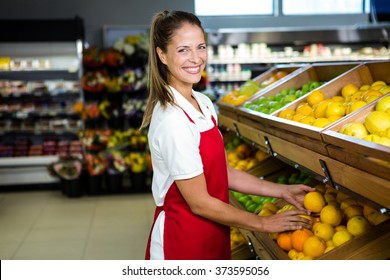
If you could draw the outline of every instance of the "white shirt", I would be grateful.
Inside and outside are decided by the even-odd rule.
[[[165,196],[170,187],[175,180],[192,178],[203,173],[203,166],[199,151],[200,137],[201,132],[211,129],[215,125],[212,121],[211,116],[217,121],[217,115],[214,107],[210,99],[205,95],[194,90],[192,94],[197,101],[201,109],[202,113],[195,109],[191,103],[187,100],[174,88],[170,87],[175,101],[178,106],[173,106],[168,104],[165,111],[158,102],[154,109],[148,133],[148,141],[150,149],[153,166],[152,193],[157,206],[161,206],[164,204]],[[151,247],[151,259],[164,259],[163,254],[163,238],[165,213],[163,211],[157,219],[152,232]],[[190,121],[183,111],[183,109],[194,122]]]

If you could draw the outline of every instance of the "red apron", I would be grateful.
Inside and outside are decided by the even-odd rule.
[[[164,205],[156,208],[154,223],[160,212],[165,210],[164,237],[164,259],[169,260],[204,260],[208,259],[221,260],[231,259],[230,236],[230,228],[193,214],[174,182],[170,187],[165,198]],[[226,159],[223,140],[215,121],[214,117],[211,117],[215,127],[201,133],[200,143],[199,147],[203,165],[207,188],[210,195],[223,201],[229,204],[228,187],[228,181]],[[150,233],[146,252],[145,259],[150,259]],[[184,112],[192,123],[194,121]]]

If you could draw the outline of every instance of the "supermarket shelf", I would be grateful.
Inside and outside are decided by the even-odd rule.
[[[58,155],[53,155],[55,156],[34,156],[24,157],[0,158],[0,168],[9,167],[29,167],[46,166],[60,159]]]

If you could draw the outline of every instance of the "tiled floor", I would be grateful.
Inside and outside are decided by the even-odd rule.
[[[85,196],[78,198],[68,198],[59,191],[53,190],[43,191],[5,192],[0,192],[0,259],[7,260],[29,260],[33,259],[40,260],[52,259],[59,260],[80,260],[84,259],[93,260],[135,260],[144,258],[144,251],[154,212],[154,202],[150,193],[136,194]]]

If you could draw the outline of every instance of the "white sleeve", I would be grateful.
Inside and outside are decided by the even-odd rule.
[[[175,114],[165,119],[160,125],[159,130],[163,133],[159,133],[157,141],[160,154],[170,175],[174,180],[181,179],[188,179],[197,176],[203,172],[203,166],[199,150],[200,134],[192,123],[185,117]]]

